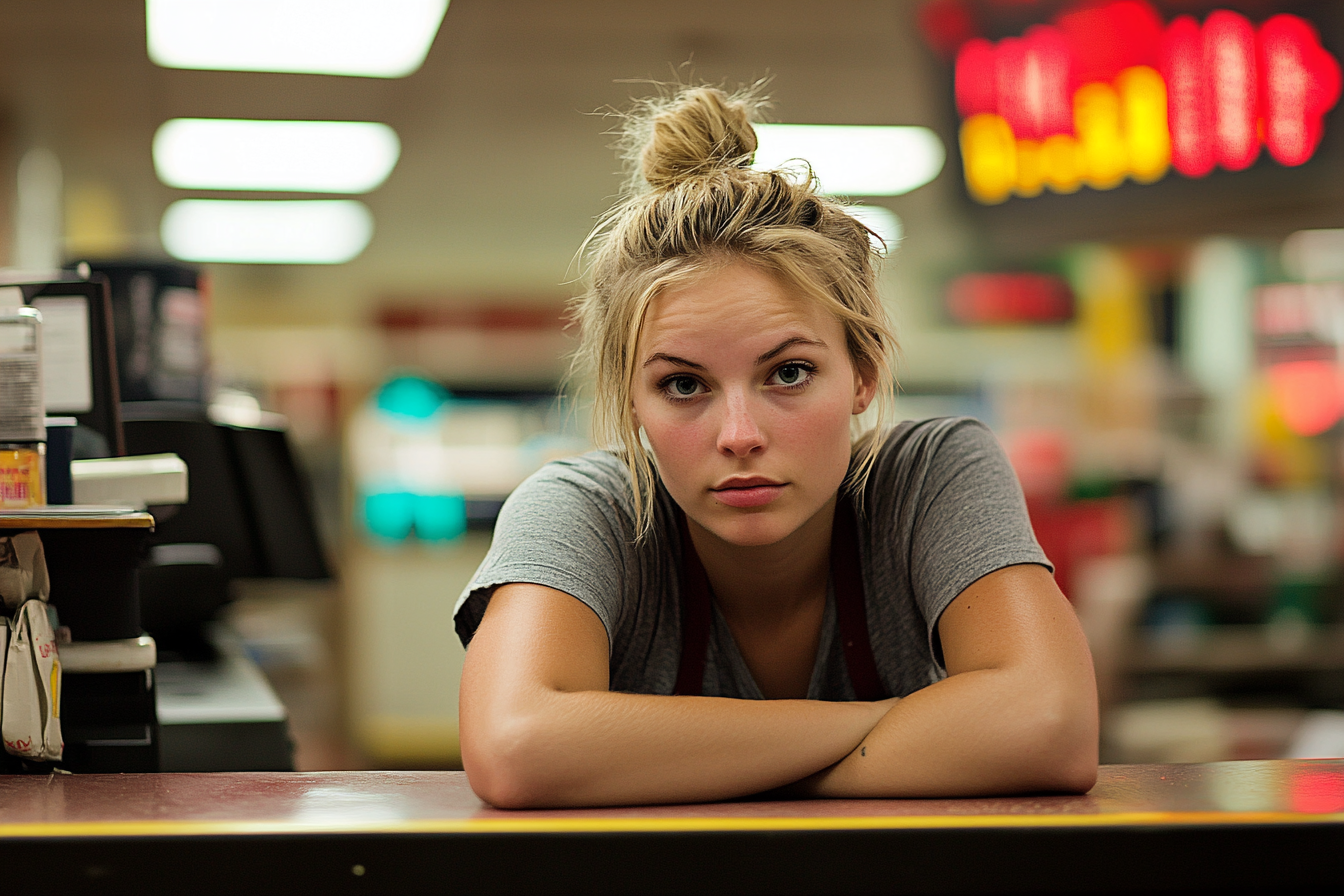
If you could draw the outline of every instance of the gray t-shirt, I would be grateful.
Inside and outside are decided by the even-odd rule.
[[[887,435],[866,486],[857,529],[868,629],[878,673],[888,693],[901,697],[946,677],[934,632],[939,615],[968,585],[994,570],[1020,563],[1049,564],[1034,538],[1019,485],[997,440],[983,424],[967,417],[903,422]],[[635,544],[630,477],[618,456],[601,450],[548,464],[516,489],[502,508],[489,552],[455,607],[456,629],[464,644],[474,635],[495,586],[519,582],[540,584],[571,594],[593,610],[606,628],[610,645],[611,690],[670,695],[675,686],[681,651],[679,580],[681,548],[673,501],[660,485],[653,503],[653,530],[645,540]],[[759,699],[763,696],[716,607],[706,657],[703,694]],[[818,653],[808,692],[809,699],[855,700],[840,642],[833,590],[828,595]]]

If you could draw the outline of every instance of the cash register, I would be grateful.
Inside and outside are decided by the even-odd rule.
[[[103,274],[86,270],[46,282],[17,284],[24,303],[55,308],[67,332],[55,334],[60,350],[43,358],[44,369],[55,364],[55,394],[48,394],[47,413],[70,414],[75,425],[70,495],[75,504],[0,515],[0,535],[36,528],[43,535],[51,581],[51,601],[73,641],[62,647],[64,768],[79,772],[285,770],[293,768],[286,711],[236,635],[214,618],[230,597],[229,582],[242,577],[329,577],[305,485],[289,448],[281,418],[267,414],[250,421],[213,417],[204,399],[204,370],[198,393],[169,400],[155,399],[152,375],[136,383],[138,402],[122,402],[117,360],[134,369],[139,346],[112,330],[120,303],[184,302],[195,275],[179,266],[150,265]],[[149,470],[156,462],[181,465],[189,486],[179,503],[162,491],[166,469]],[[145,333],[153,343],[153,314]],[[116,296],[114,282],[128,295]]]

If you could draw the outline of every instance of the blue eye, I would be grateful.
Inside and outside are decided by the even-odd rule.
[[[684,375],[675,375],[663,380],[659,388],[666,394],[668,398],[675,401],[686,400],[697,397],[704,391],[702,384],[695,377]]]
[[[793,388],[801,388],[808,383],[815,372],[815,367],[809,363],[799,361],[786,363],[775,369],[771,377],[771,383],[778,385]]]

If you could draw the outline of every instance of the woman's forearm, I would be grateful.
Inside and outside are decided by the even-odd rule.
[[[779,787],[829,767],[853,751],[883,715],[888,704],[654,696],[601,691],[549,692],[535,695],[527,709],[495,728],[491,738],[464,744],[464,760],[475,790],[491,803],[505,807],[630,804],[722,800]]]
[[[540,586],[514,583],[498,589],[467,653],[462,679],[459,711],[463,761],[475,793],[498,807],[524,807],[651,803],[725,799],[779,787],[834,764],[850,752],[884,715],[888,704],[776,700],[769,701],[632,694],[609,691],[608,636],[594,612],[569,595]]]
[[[1042,791],[1086,791],[1096,781],[1098,740],[1097,698],[1090,652],[1074,612],[1044,567],[1027,564],[1005,567],[974,582],[947,607],[937,624],[949,677],[903,698],[843,761],[799,784],[802,793],[826,797],[954,797]]]
[[[1087,791],[1095,781],[1097,766],[1097,723],[1095,699],[1087,681],[1050,683],[1032,679],[1025,669],[984,669],[956,675],[914,693],[892,708],[857,748],[842,761],[796,785],[801,794],[819,797],[951,797],[1039,791]]]

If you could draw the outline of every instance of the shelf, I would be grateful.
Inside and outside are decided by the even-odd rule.
[[[1344,670],[1344,625],[1309,627],[1258,625],[1228,625],[1193,630],[1179,639],[1145,639],[1141,633],[1132,644],[1124,661],[1124,671],[1132,674],[1179,673],[1311,672]]]
[[[57,529],[108,529],[133,528],[154,529],[155,520],[151,514],[131,508],[94,505],[50,505],[23,510],[10,508],[0,510],[0,530]]]

